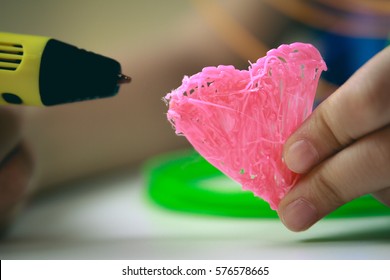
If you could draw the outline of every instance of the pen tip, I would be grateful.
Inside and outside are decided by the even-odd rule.
[[[118,82],[116,83],[121,84],[130,83],[132,79],[130,79],[132,78],[123,74],[118,74]]]

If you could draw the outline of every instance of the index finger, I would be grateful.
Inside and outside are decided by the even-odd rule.
[[[349,80],[327,99],[321,104],[317,108],[302,125],[290,137],[285,144],[284,149],[284,159],[288,167],[293,171],[299,173],[304,173],[323,160],[336,153],[356,140],[372,132],[385,126],[390,123],[390,112],[389,108],[390,102],[390,80],[389,76],[390,70],[390,47],[387,47],[368,62],[353,75]]]

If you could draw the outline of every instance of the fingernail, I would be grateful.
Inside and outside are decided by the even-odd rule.
[[[319,155],[317,151],[311,143],[306,140],[299,140],[290,146],[285,155],[284,159],[289,169],[297,173],[303,173],[307,171],[319,161]]]
[[[306,229],[316,222],[318,218],[318,214],[317,210],[313,204],[302,198],[300,198],[288,204],[282,213],[281,218],[284,225],[288,228],[293,231],[301,231]]]

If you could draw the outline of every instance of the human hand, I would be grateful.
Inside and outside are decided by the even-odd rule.
[[[20,108],[0,106],[0,229],[4,227],[9,221],[19,206],[22,204],[26,197],[33,172],[33,162],[29,151],[21,141],[22,135],[22,113]]]
[[[390,57],[390,47],[388,47],[364,65],[342,86],[321,104],[317,108],[312,114],[290,137],[284,145],[284,161],[292,171],[303,174],[302,178],[280,203],[278,213],[285,226],[293,231],[301,231],[307,229],[319,220],[340,206],[360,196],[371,193],[380,201],[390,206]]]

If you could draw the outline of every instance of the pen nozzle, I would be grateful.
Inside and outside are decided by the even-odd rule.
[[[130,79],[132,78],[123,74],[118,74],[118,79],[117,84],[120,85],[118,84],[123,84],[130,83],[132,79]]]

